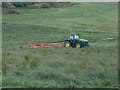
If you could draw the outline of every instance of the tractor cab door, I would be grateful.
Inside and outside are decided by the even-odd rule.
[[[71,34],[69,37],[71,44],[72,47],[74,47],[75,41],[74,34]]]
[[[77,40],[78,38],[79,40],[79,35],[77,34],[72,34],[69,36],[71,43],[72,47],[75,47]]]

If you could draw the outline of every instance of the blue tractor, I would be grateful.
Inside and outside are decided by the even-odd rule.
[[[64,41],[64,45],[66,48],[71,47],[76,48],[80,48],[84,47],[89,46],[89,41],[84,39],[80,39],[80,38],[79,34],[71,34],[70,36],[69,34],[69,39],[68,39]]]

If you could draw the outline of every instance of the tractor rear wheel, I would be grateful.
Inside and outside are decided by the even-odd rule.
[[[75,47],[77,48],[81,48],[80,44],[76,44]]]
[[[67,48],[71,46],[70,42],[69,41],[65,41],[64,46]]]

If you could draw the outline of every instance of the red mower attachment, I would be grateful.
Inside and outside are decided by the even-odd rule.
[[[43,43],[35,44],[31,44],[30,43],[29,48],[31,48],[44,47],[57,46],[63,46],[64,44],[64,42],[59,42],[57,43]]]

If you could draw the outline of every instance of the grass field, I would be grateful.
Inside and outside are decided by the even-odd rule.
[[[0,28],[0,88],[2,88],[2,13],[0,13],[0,25],[1,23]],[[0,7],[0,12],[2,12],[2,9]]]
[[[73,6],[61,8],[37,9],[23,8],[19,9],[21,13],[16,15],[12,15],[5,13],[5,9],[3,7],[2,20],[2,36],[3,40],[2,50],[3,48],[2,56],[2,60],[3,82],[3,87],[39,87],[37,88],[44,87],[55,87],[59,88],[72,87],[82,88],[84,87],[88,88],[107,87],[118,87],[118,10],[117,3],[79,3]],[[34,43],[46,42],[50,42],[63,41],[68,38],[68,35],[72,33],[79,33],[81,38],[84,38],[90,41],[90,48],[82,48],[78,49],[74,48],[54,47],[33,48],[33,49],[28,48],[28,45]],[[111,40],[107,40],[107,38],[114,38]]]

